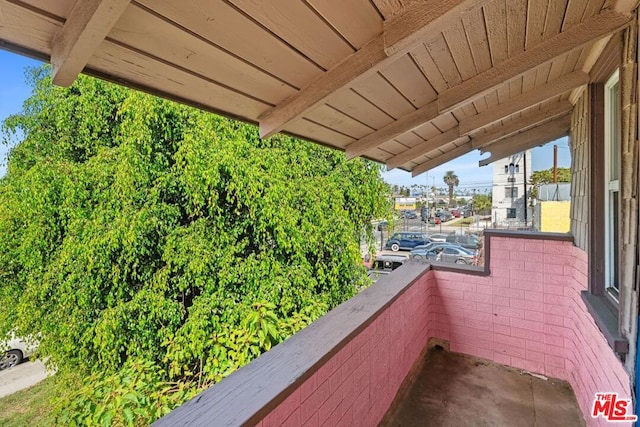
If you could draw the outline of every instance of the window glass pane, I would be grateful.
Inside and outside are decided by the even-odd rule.
[[[619,82],[617,82],[609,88],[610,94],[610,128],[610,154],[609,158],[610,162],[609,166],[610,174],[610,180],[617,180],[619,177],[621,145],[620,114]]]
[[[611,196],[612,202],[611,211],[613,243],[612,249],[611,260],[612,264],[611,273],[611,286],[617,290],[619,290],[618,264],[619,255],[618,222],[618,192],[612,192]]]

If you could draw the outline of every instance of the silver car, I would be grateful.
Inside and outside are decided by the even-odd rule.
[[[452,246],[447,246],[437,255],[436,260],[451,263],[472,265],[475,264],[476,258],[474,253],[462,247]]]
[[[37,342],[31,340],[23,339],[10,335],[8,340],[0,343],[0,370],[7,369],[19,364],[34,353],[37,348]]]

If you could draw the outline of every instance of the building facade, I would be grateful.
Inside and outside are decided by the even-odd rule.
[[[527,202],[530,189],[527,185],[531,176],[531,150],[527,150],[497,161],[493,163],[492,213],[492,221],[495,227],[502,228],[519,228],[529,226],[532,222],[532,214]]]

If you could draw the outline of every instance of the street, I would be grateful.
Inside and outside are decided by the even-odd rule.
[[[45,379],[48,375],[44,363],[37,359],[35,362],[27,361],[12,368],[0,371],[0,398],[30,387]]]

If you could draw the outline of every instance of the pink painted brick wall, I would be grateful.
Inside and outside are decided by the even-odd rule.
[[[404,293],[350,342],[341,349],[277,407],[262,420],[261,426],[299,425],[314,426],[368,426],[378,424],[388,410],[403,381],[423,350],[428,340],[430,303],[429,292],[435,288],[432,277],[426,275]]]
[[[587,255],[569,242],[492,237],[490,262],[490,277],[475,277],[459,273],[436,271],[432,273],[436,280],[430,298],[437,317],[430,328],[430,336],[450,340],[451,350],[489,359],[499,363],[566,380],[572,385],[579,404],[589,425],[600,425],[590,417],[591,406],[596,392],[616,391],[629,399],[630,391],[628,375],[592,319],[580,296],[580,292],[587,289]],[[491,300],[487,299],[486,289],[491,289]]]
[[[485,277],[447,271],[429,271],[350,342],[340,350],[267,416],[260,424],[265,427],[279,425],[320,425],[341,426],[375,425],[382,419],[396,395],[402,382],[431,337],[448,340],[452,351],[473,355],[517,368],[567,380],[572,386],[588,425],[605,425],[589,417],[595,392],[618,392],[626,398],[630,396],[629,379],[623,367],[596,326],[580,297],[580,292],[587,287],[587,255],[569,242],[499,237],[491,237],[490,277]]]

